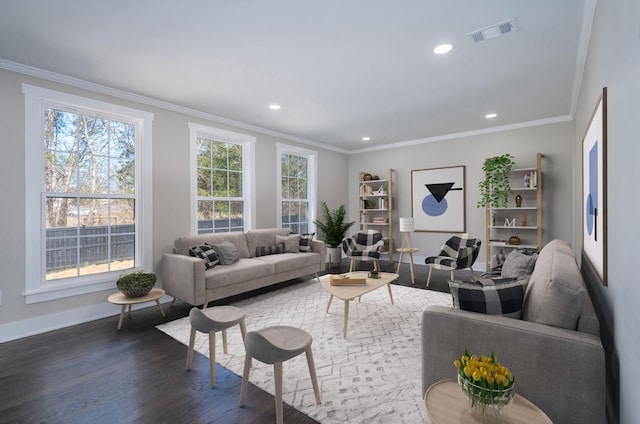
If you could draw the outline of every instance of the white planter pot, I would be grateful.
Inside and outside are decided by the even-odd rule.
[[[326,261],[332,265],[339,265],[342,257],[342,251],[341,247],[337,247],[333,248],[331,247],[327,247],[326,250],[327,254],[326,257]]]

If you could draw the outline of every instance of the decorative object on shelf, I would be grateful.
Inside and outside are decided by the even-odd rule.
[[[155,284],[157,278],[155,274],[142,271],[135,271],[121,276],[117,281],[116,285],[118,289],[124,293],[126,297],[134,298],[146,296],[151,290]]]
[[[522,196],[518,194],[515,198],[516,207],[518,207],[518,208],[522,206]]]
[[[465,166],[450,167],[416,170],[412,170],[412,215],[415,220],[415,231],[424,231],[458,233],[466,232],[465,221],[465,195],[464,191],[465,177]]]
[[[404,233],[403,242],[401,248],[413,248],[411,237],[411,233],[415,231],[415,223],[413,217],[401,217],[399,223],[400,232]]]
[[[583,163],[582,177],[583,195],[583,251],[604,285],[608,285],[607,276],[607,230],[606,226],[607,216],[607,90],[605,86],[600,96],[583,140],[583,149],[582,153]]]
[[[509,175],[515,163],[511,154],[504,154],[504,155],[487,158],[484,163],[482,169],[485,173],[485,179],[479,182],[479,187],[481,196],[481,200],[478,202],[477,207],[485,207],[488,205],[492,207],[507,207],[508,203],[508,198],[511,191]]]
[[[505,223],[504,225],[508,227],[513,226],[515,226],[515,218],[514,218],[510,220],[507,218],[505,218]]]
[[[380,177],[376,175],[375,174],[372,178],[372,180],[380,180]]]
[[[386,195],[386,191],[385,191],[383,186],[381,186],[377,189],[379,190],[373,191],[372,195]]]
[[[522,226],[527,226],[527,223],[528,217],[527,213],[523,213],[522,218]]]
[[[324,236],[324,240],[327,245],[332,248],[340,247],[348,229],[355,223],[353,222],[345,222],[346,210],[345,205],[340,205],[336,210],[330,210],[326,203],[327,202],[322,202],[321,207],[323,217],[323,221],[315,219],[314,223],[322,232]]]
[[[509,369],[499,363],[493,353],[488,357],[483,355],[479,358],[475,355],[471,355],[466,349],[461,358],[454,361],[454,365],[458,370],[458,382],[462,390],[468,397],[468,405],[472,415],[483,423],[502,422],[502,415],[503,409],[510,401],[514,394],[514,377]]]
[[[508,241],[510,245],[520,245],[521,243],[521,241],[519,237],[517,236],[511,236]]]
[[[364,173],[366,174],[363,174],[363,181],[371,181],[373,178],[372,174],[368,173]]]

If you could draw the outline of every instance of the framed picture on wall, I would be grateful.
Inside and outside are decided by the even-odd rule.
[[[603,284],[607,286],[607,150],[607,90],[605,86],[596,105],[582,143],[582,186],[583,202],[582,206],[583,236],[583,249],[585,256],[598,274]]]
[[[465,233],[465,195],[464,191],[465,179],[465,167],[461,166],[440,168],[412,170],[411,180],[412,200],[412,215],[414,219],[416,231]]]

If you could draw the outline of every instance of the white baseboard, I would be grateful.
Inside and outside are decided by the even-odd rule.
[[[1,343],[10,341],[67,327],[88,322],[95,320],[112,316],[117,316],[120,314],[121,306],[112,304],[106,301],[102,303],[49,314],[12,322],[5,324],[0,324]],[[146,308],[153,304],[149,302],[147,302],[131,306],[132,310],[136,310]],[[172,297],[168,296],[164,296],[160,299],[161,303],[166,303],[171,301]],[[114,330],[117,326],[117,319],[114,319]]]

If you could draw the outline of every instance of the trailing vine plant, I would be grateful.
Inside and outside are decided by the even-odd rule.
[[[487,206],[494,207],[507,207],[508,203],[509,195],[511,191],[509,179],[509,175],[515,163],[512,155],[508,154],[487,158],[484,163],[482,169],[485,173],[486,179],[479,182],[479,186],[481,198],[477,205],[478,208]]]

